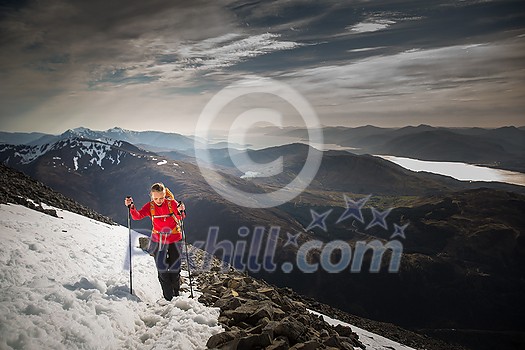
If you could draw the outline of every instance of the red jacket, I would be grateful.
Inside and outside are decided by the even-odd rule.
[[[177,230],[178,223],[172,215],[167,217],[153,219],[153,228],[151,238],[152,242],[160,242],[160,233],[162,233],[162,243],[173,243],[182,240],[182,234],[178,228]],[[168,201],[171,201],[171,207],[178,221],[179,221],[185,218],[185,213],[179,213],[177,209],[178,203],[176,200],[166,199],[161,206],[157,206],[153,201],[154,212],[154,216],[161,216],[170,214],[168,203]],[[134,220],[140,220],[146,217],[151,217],[151,202],[147,202],[141,209],[137,211],[134,205],[130,210],[131,216]]]

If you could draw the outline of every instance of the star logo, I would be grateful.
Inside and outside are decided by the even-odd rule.
[[[311,208],[310,211],[312,217],[312,221],[305,230],[308,231],[316,227],[320,227],[323,231],[327,232],[327,229],[325,221],[328,216],[332,211],[334,209],[331,209],[321,214],[319,214],[315,211]]]
[[[381,226],[382,227],[386,230],[388,230],[388,226],[386,222],[386,218],[389,214],[392,209],[393,208],[390,208],[382,212],[377,210],[374,208],[372,208],[372,212],[373,218],[366,228],[366,230],[377,225]]]
[[[395,223],[394,224],[394,231],[392,235],[391,234],[390,239],[392,239],[395,237],[399,236],[404,239],[406,239],[405,233],[404,231],[409,225],[408,223],[402,226],[400,226]]]
[[[367,201],[370,199],[371,195],[369,195],[357,201],[355,201],[345,195],[344,194],[344,198],[346,203],[346,209],[344,213],[340,217],[337,221],[336,224],[341,222],[351,217],[355,218],[362,223],[364,223],[364,221],[361,210]]]
[[[297,240],[301,233],[300,232],[294,235],[288,232],[287,233],[287,240],[283,247],[285,247],[289,245],[293,245],[294,247],[298,248],[298,244]]]

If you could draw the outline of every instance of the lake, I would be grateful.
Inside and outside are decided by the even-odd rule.
[[[412,171],[424,171],[449,176],[459,180],[468,181],[476,181],[503,182],[518,185],[525,186],[525,174],[522,173],[479,166],[464,163],[456,162],[428,161],[393,156],[377,155],[377,156],[390,161]]]

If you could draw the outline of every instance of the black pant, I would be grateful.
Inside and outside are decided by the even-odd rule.
[[[180,284],[181,256],[181,244],[177,242],[169,244],[159,244],[159,242],[150,242],[150,246],[148,249],[154,256],[158,273],[158,277],[163,293],[164,298],[169,301],[175,296],[179,295]]]

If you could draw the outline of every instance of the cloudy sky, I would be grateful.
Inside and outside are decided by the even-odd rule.
[[[300,93],[315,111],[323,125],[358,126],[362,125],[393,126],[417,125],[494,127],[506,125],[525,126],[525,5],[523,1],[441,0],[431,1],[409,0],[332,0],[262,0],[158,0],[78,1],[56,0],[24,1],[0,1],[0,130],[58,133],[80,126],[103,130],[116,126],[134,130],[164,130],[172,132],[193,133],[201,111],[221,89],[247,78],[254,82],[273,79]],[[261,93],[234,102],[215,122],[214,127],[227,129],[235,115],[247,108],[276,108],[287,103]],[[282,125],[299,125],[302,121],[284,106]]]

